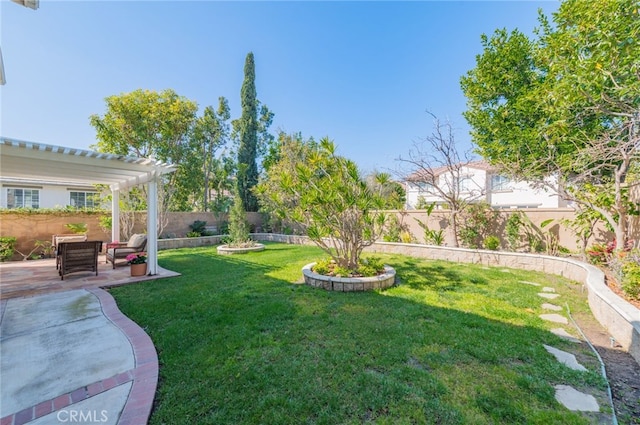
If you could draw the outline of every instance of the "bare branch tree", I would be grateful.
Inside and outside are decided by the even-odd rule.
[[[422,184],[421,190],[431,197],[438,198],[449,208],[450,215],[449,219],[454,236],[455,247],[459,246],[458,233],[460,214],[468,204],[481,198],[486,194],[485,184],[481,185],[470,179],[466,179],[468,167],[475,161],[470,150],[460,152],[456,144],[453,126],[450,121],[441,122],[433,113],[426,111],[433,119],[433,127],[432,134],[414,143],[407,157],[400,157],[396,160],[401,163],[400,177],[409,184]],[[472,186],[462,187],[463,181],[469,182]]]

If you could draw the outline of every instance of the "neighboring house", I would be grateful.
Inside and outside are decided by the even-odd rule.
[[[535,188],[527,182],[521,181],[514,181],[498,173],[486,161],[475,161],[460,167],[459,172],[452,173],[445,167],[434,169],[433,173],[437,179],[437,185],[446,192],[450,192],[452,187],[458,187],[460,198],[474,202],[485,201],[494,208],[564,208],[568,206],[566,201],[560,198],[555,191]],[[419,204],[428,205],[435,203],[440,208],[446,208],[446,202],[437,194],[431,183],[426,182],[424,177],[419,172],[411,175],[406,179],[406,209],[415,209]]]
[[[91,208],[99,206],[99,194],[95,187],[91,185],[79,185],[78,183],[50,182],[28,179],[6,178],[0,177],[1,190],[0,195],[0,207],[5,208],[57,208],[70,206],[77,208]]]

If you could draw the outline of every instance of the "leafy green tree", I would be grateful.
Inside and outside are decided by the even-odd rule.
[[[301,142],[292,138],[289,142],[290,146],[281,150],[281,159],[268,170],[266,178],[257,186],[257,191],[264,204],[281,219],[290,218],[304,228],[308,236],[322,249],[335,260],[338,266],[353,270],[357,269],[362,250],[373,243],[382,233],[386,215],[379,211],[384,204],[382,197],[370,189],[360,175],[354,162],[335,154],[335,145],[327,138],[323,138],[318,144]]]
[[[305,139],[300,133],[290,134],[280,131],[276,143],[272,144],[268,153],[264,158],[265,172],[258,185],[254,188],[254,192],[258,199],[261,211],[269,216],[272,227],[290,227],[293,223],[288,214],[281,214],[282,211],[295,208],[299,205],[299,199],[295,194],[285,193],[281,188],[284,183],[284,179],[289,180],[286,184],[300,184],[296,174],[291,172],[300,164],[305,164],[319,147],[313,138]]]
[[[628,236],[628,216],[638,212],[629,198],[629,190],[639,182],[628,179],[630,171],[639,158],[640,130],[640,9],[636,0],[564,0],[553,17],[553,24],[542,14],[536,38],[530,39],[518,31],[497,30],[492,37],[482,36],[483,53],[477,56],[476,67],[461,78],[461,85],[469,104],[465,116],[472,128],[472,135],[480,153],[504,173],[522,179],[535,180],[542,186],[552,186],[566,198],[598,212],[614,231],[620,247]]]
[[[375,172],[366,177],[365,180],[370,189],[384,199],[383,209],[403,209],[405,204],[406,198],[404,187],[399,183],[391,179],[391,175],[387,173]]]
[[[222,159],[215,154],[219,149],[227,144],[230,134],[230,127],[229,123],[230,115],[227,98],[219,97],[219,103],[216,111],[210,106],[206,107],[202,116],[196,120],[193,136],[195,143],[200,146],[203,171],[202,192],[202,210],[207,211],[211,203],[211,190],[214,186],[214,182],[218,183],[227,176],[216,176],[215,173],[223,173],[227,170],[221,165]]]
[[[228,212],[229,208],[232,204],[232,198],[230,195],[236,188],[235,180],[233,178],[236,168],[235,159],[225,153],[212,162],[212,167],[210,185],[214,194],[213,198],[209,201],[208,209],[216,213],[224,213]]]
[[[197,107],[196,103],[178,95],[171,89],[160,92],[139,89],[129,93],[106,97],[107,110],[103,116],[95,114],[90,117],[90,123],[96,130],[98,141],[94,148],[102,152],[156,159],[165,162],[173,163],[178,165],[177,171],[164,176],[164,184],[158,190],[165,195],[159,200],[165,209],[174,210],[189,209],[189,195],[199,191],[201,169],[197,147],[190,138],[196,117]]]

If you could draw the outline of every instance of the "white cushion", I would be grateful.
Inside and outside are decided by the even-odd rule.
[[[138,252],[136,249],[132,248],[117,248],[117,251],[116,251],[118,258],[123,258],[132,253],[134,253]],[[113,258],[114,250],[115,249],[111,248],[107,250],[107,256],[111,258]]]
[[[135,234],[133,235],[132,235],[127,244],[127,247],[139,247],[146,239],[146,234]]]

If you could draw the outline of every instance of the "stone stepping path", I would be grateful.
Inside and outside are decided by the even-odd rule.
[[[541,314],[539,317],[544,320],[556,323],[564,324],[568,324],[568,322],[567,318],[559,314],[554,313],[552,314]]]
[[[548,310],[557,311],[561,311],[563,307],[548,303],[543,303],[541,307],[544,309]]]
[[[558,361],[563,364],[574,370],[583,371],[587,371],[587,369],[577,361],[576,357],[572,354],[547,345],[543,344],[544,348],[551,354],[555,356]]]
[[[599,412],[600,408],[595,398],[591,395],[579,391],[570,386],[564,385],[555,385],[555,396],[556,400],[570,410],[574,411],[593,412]]]
[[[555,385],[555,398],[558,402],[571,411],[592,412],[599,412],[600,408],[598,403],[594,396],[579,391],[568,385]],[[574,354],[543,344],[544,348],[555,357],[557,361],[574,370],[581,371],[587,371],[586,367],[579,363]],[[568,324],[568,319],[560,314],[554,313],[550,314],[540,314],[541,319],[555,323]],[[559,297],[554,288],[550,287],[543,287],[541,291],[537,295],[545,299],[552,300]],[[550,331],[558,336],[573,342],[580,343],[581,341],[571,335],[563,328],[555,328]],[[563,307],[549,303],[544,303],[540,306],[545,310],[555,311],[557,312],[562,311]],[[542,286],[532,282],[520,281],[521,283],[530,284],[534,286]]]
[[[560,337],[575,343],[581,343],[582,341],[571,335],[563,328],[555,328],[550,330],[552,333]]]
[[[533,286],[541,286],[541,284],[533,282],[527,281],[519,281],[519,283],[525,284]]]

